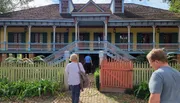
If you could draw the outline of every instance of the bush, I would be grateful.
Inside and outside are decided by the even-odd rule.
[[[96,68],[96,70],[94,74],[95,81],[96,87],[99,91],[100,89],[100,82],[99,84],[100,80],[100,69],[98,68]]]
[[[59,85],[62,85],[57,82],[46,80],[35,81],[29,82],[22,81],[10,82],[6,80],[8,79],[4,79],[0,80],[0,97],[7,97],[9,98],[14,96],[20,99],[23,99],[25,97],[30,97],[46,95],[53,95],[61,89],[63,89],[59,87],[61,86]]]
[[[134,87],[134,91],[135,89],[134,94],[137,98],[144,99],[145,99],[145,100],[149,98],[150,94],[148,86],[148,83],[147,82],[143,82],[137,86]]]
[[[149,98],[150,94],[148,86],[148,83],[146,82],[142,82],[141,84],[133,86],[133,89],[126,89],[125,92],[127,94],[134,95],[136,97],[140,99],[145,99],[145,100]]]

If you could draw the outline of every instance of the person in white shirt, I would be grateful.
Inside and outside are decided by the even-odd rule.
[[[79,69],[80,66],[81,72],[82,70],[85,74],[85,71],[83,65],[77,61],[79,61],[78,55],[76,54],[72,54],[70,57],[70,59],[71,63],[67,64],[65,71],[68,77],[68,84],[70,87],[70,88],[72,95],[72,103],[79,103],[80,89],[81,91],[80,84],[80,78]],[[79,66],[79,67],[78,68],[78,62],[79,64]]]

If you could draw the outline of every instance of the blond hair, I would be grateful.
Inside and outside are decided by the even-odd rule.
[[[148,60],[154,61],[157,60],[163,62],[168,62],[167,55],[163,50],[164,49],[153,49],[146,55],[148,56],[146,56]]]
[[[78,55],[76,54],[71,54],[70,59],[68,60],[73,61],[78,61]]]

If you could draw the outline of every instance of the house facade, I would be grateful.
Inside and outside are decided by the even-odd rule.
[[[60,0],[60,4],[54,4],[46,6],[11,12],[10,13],[0,14],[0,61],[4,60],[10,54],[14,54],[16,57],[19,53],[24,57],[33,57],[37,55],[43,55],[47,56],[52,54],[58,51],[62,52],[57,55],[62,55],[66,51],[72,51],[76,53],[84,55],[87,54],[91,54],[95,55],[99,53],[100,50],[104,50],[104,48],[108,48],[111,52],[115,52],[119,50],[132,55],[136,55],[141,54],[154,48],[164,48],[168,52],[174,52],[179,55],[180,51],[180,15],[169,11],[141,5],[129,3],[124,3],[124,0],[112,0],[111,3],[103,4],[96,4],[94,1],[90,0],[85,4],[75,4],[70,0]]]

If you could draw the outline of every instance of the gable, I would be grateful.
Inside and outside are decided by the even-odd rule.
[[[101,8],[92,1],[89,2],[78,11],[79,12],[104,12]]]

